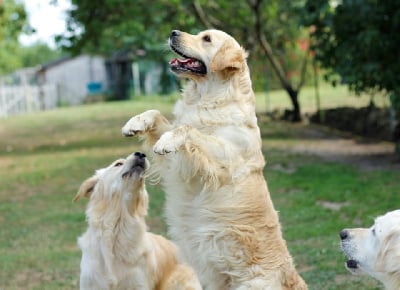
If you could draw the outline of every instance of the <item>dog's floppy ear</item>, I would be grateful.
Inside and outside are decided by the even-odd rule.
[[[82,198],[85,197],[90,198],[91,195],[95,186],[98,181],[98,177],[96,175],[89,178],[82,183],[75,197],[74,196],[73,202],[77,201]]]
[[[395,273],[400,273],[400,231],[398,230],[389,234],[383,241],[380,249],[378,253],[375,266],[377,271],[381,272],[392,273],[397,272]]]
[[[211,61],[210,68],[211,72],[218,72],[226,70],[233,71],[231,72],[237,71],[243,69],[247,55],[243,49],[236,46],[233,42],[228,40],[222,46],[217,52]]]

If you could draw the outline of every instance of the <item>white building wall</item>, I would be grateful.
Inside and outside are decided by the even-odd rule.
[[[44,82],[47,84],[57,84],[60,102],[70,105],[75,105],[83,102],[88,93],[87,88],[88,83],[93,82],[101,82],[105,87],[106,83],[106,75],[104,62],[104,58],[93,56],[84,55],[62,62],[61,63],[47,68],[44,75]]]

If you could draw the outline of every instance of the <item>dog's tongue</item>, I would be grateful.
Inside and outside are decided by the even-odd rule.
[[[180,59],[176,58],[174,59],[172,59],[169,63],[172,65],[183,64],[187,64],[196,60],[193,59],[191,58]]]
[[[196,68],[201,66],[201,64],[198,60],[193,58],[189,58],[181,59],[176,58],[174,59],[173,59],[169,62],[171,66],[180,67],[192,68]]]

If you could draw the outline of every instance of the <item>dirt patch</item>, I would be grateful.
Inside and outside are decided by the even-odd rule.
[[[278,163],[277,163],[270,166],[270,169],[273,170],[288,174],[292,174],[296,172],[296,169],[293,164],[285,165]]]
[[[299,144],[294,150],[305,152],[311,152],[326,160],[355,165],[360,168],[366,170],[379,170],[383,169],[392,170],[400,170],[400,158],[395,152],[395,147],[394,143],[385,141],[380,141],[364,138],[335,130],[331,130],[327,128],[313,125],[309,125],[305,127],[305,131],[310,133],[317,131],[320,137],[311,144],[306,147]]]
[[[316,202],[318,203],[317,204],[324,208],[334,211],[338,211],[343,207],[350,205],[350,203],[348,202],[333,202],[321,200]]]
[[[7,157],[1,156],[0,159],[0,167],[4,167],[5,168],[13,165],[14,163],[13,159],[11,157]]]
[[[288,150],[292,152],[317,156],[322,159],[328,161],[350,164],[364,170],[400,170],[400,160],[399,156],[395,154],[395,147],[394,143],[386,141],[381,141],[365,138],[345,132],[319,125],[313,124],[298,124],[293,126],[291,129],[296,136],[296,143],[284,147]]]

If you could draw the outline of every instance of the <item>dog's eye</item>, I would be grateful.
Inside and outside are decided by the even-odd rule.
[[[375,228],[372,228],[372,233],[374,237],[376,234]]]
[[[123,162],[117,162],[114,166],[114,167],[118,167],[123,165]]]
[[[209,35],[205,35],[205,37],[204,35],[202,39],[206,42],[211,42],[211,37]]]

